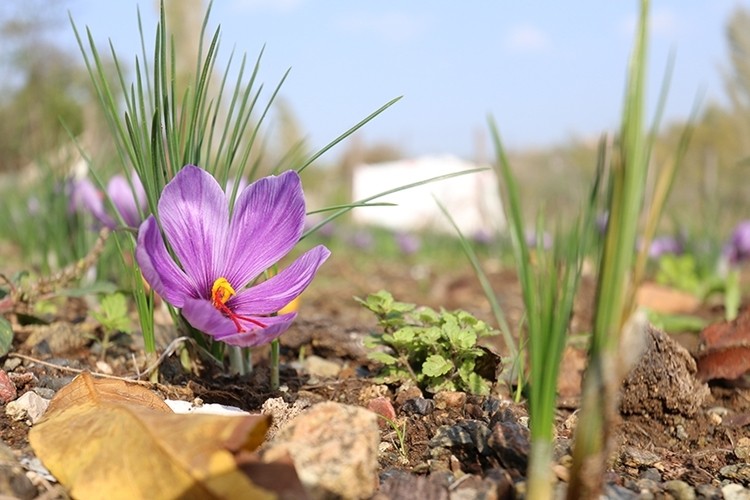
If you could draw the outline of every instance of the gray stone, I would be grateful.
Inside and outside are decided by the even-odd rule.
[[[402,411],[408,414],[429,415],[434,411],[435,407],[435,403],[433,400],[420,397],[406,400],[402,407]]]
[[[273,461],[288,456],[292,458],[299,478],[313,499],[344,498],[369,498],[375,493],[378,483],[378,449],[380,434],[377,415],[363,408],[332,402],[324,402],[316,405],[298,416],[277,433],[273,440],[265,445],[262,453],[263,461]]]
[[[750,464],[735,464],[722,467],[719,471],[721,477],[746,484],[750,483]]]
[[[683,481],[679,480],[670,480],[663,483],[663,488],[673,496],[677,500],[694,500],[696,497],[695,490],[690,485]]]
[[[318,379],[333,379],[337,377],[341,370],[341,366],[337,363],[315,355],[305,357],[302,363],[302,368],[312,377]]]
[[[14,420],[19,421],[28,419],[33,424],[37,422],[43,415],[49,404],[49,400],[43,398],[32,391],[28,391],[16,400],[7,404],[5,409],[8,416]]]
[[[721,490],[724,500],[750,500],[750,490],[746,488],[739,484],[731,483],[726,485],[722,486]]]
[[[696,493],[699,498],[707,500],[721,500],[724,498],[721,490],[717,487],[710,484],[702,484],[696,486]]]

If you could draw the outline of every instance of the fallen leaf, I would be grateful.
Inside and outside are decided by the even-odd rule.
[[[741,385],[745,382],[744,376],[750,372],[750,310],[745,310],[738,318],[730,322],[722,322],[710,325],[700,333],[700,343],[696,358],[698,370],[698,378],[704,381],[719,379],[736,382]]]
[[[156,394],[139,385],[111,379],[96,379],[84,372],[56,394],[43,419],[30,430],[29,440],[36,454],[61,483],[69,489],[72,497],[81,499],[112,498],[275,498],[287,496],[290,489],[299,484],[291,464],[259,464],[254,468],[270,467],[264,472],[282,468],[286,482],[276,487],[262,487],[242,470],[255,461],[253,452],[263,441],[271,419],[263,415],[225,416],[198,414],[188,415],[174,414]]]

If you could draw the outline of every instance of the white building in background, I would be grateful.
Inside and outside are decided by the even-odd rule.
[[[505,228],[505,223],[496,175],[490,167],[483,171],[440,180],[385,196],[373,201],[394,203],[398,206],[355,208],[353,212],[354,220],[359,223],[375,225],[398,231],[433,231],[456,235],[455,231],[436,203],[435,198],[444,205],[467,238],[494,233]],[[443,175],[474,169],[480,166],[453,156],[431,156],[373,164],[363,164],[355,167],[353,173],[353,200],[359,201],[391,189]]]

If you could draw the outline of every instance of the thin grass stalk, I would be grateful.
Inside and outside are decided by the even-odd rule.
[[[630,62],[618,156],[614,158],[609,218],[600,268],[593,334],[589,354],[589,361],[583,388],[580,416],[575,437],[574,458],[568,492],[568,499],[595,498],[601,493],[604,474],[611,444],[611,438],[617,412],[619,386],[623,375],[618,350],[623,332],[633,313],[634,303],[633,249],[636,243],[637,227],[642,207],[648,168],[643,122],[649,0],[642,0],[635,46]],[[639,334],[634,327],[632,335]]]
[[[497,153],[499,177],[505,185],[504,196],[506,217],[509,221],[517,270],[521,283],[527,321],[528,352],[530,361],[529,392],[530,436],[531,446],[527,477],[527,498],[552,498],[553,486],[552,459],[557,383],[559,369],[581,271],[599,191],[599,174],[594,183],[591,195],[580,219],[564,233],[560,230],[555,233],[551,250],[543,247],[543,220],[540,216],[537,222],[535,264],[531,260],[531,252],[524,233],[524,220],[520,200],[519,190],[494,122],[490,121],[491,132]]]
[[[516,359],[519,354],[519,350],[515,340],[513,337],[503,311],[493,290],[487,275],[482,267],[478,257],[476,253],[444,205],[435,199],[436,203],[451,225],[458,236],[460,243],[465,254],[469,260],[486,297],[487,297],[506,346],[509,351],[509,358]]]

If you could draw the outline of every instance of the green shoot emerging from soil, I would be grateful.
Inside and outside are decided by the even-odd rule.
[[[376,315],[383,332],[373,333],[366,341],[365,346],[374,350],[368,354],[369,358],[384,365],[380,375],[384,382],[412,382],[430,392],[445,390],[460,390],[482,395],[488,394],[491,386],[490,381],[478,372],[479,360],[486,352],[477,345],[479,338],[498,334],[486,324],[465,311],[436,311],[427,307],[418,307],[412,304],[395,301],[391,294],[385,291],[369,295],[365,300],[355,299]]]
[[[128,315],[128,309],[126,297],[123,294],[117,293],[104,296],[101,300],[99,311],[92,312],[93,318],[101,324],[103,331],[101,341],[101,357],[104,358],[109,347],[112,336],[118,332],[127,333],[131,333],[132,330],[131,321]]]

